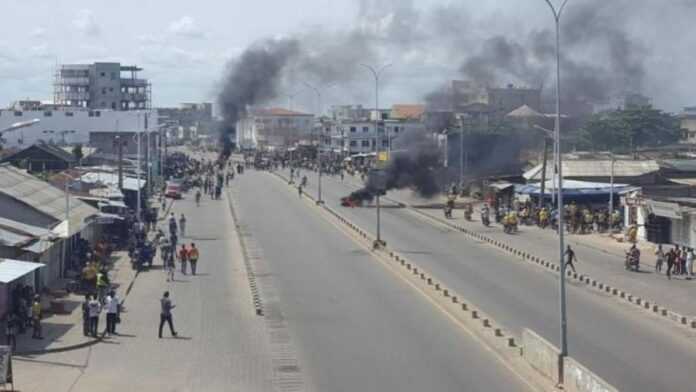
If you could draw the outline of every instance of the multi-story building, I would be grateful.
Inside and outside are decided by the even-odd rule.
[[[331,116],[333,120],[338,121],[347,120],[351,120],[355,121],[367,119],[370,117],[370,110],[365,108],[361,105],[336,105],[331,108]]]
[[[60,106],[96,109],[107,109],[124,111],[129,110],[146,110],[150,108],[151,97],[150,84],[148,80],[138,78],[138,72],[143,71],[139,66],[126,66],[119,63],[95,63],[93,64],[70,64],[60,66],[55,75],[54,94],[54,103]]]
[[[422,118],[424,111],[424,105],[395,105],[390,109],[381,109],[376,112],[374,110],[369,112],[367,117],[355,119],[347,118],[340,120],[325,120],[317,124],[322,136],[321,141],[322,150],[344,153],[350,155],[388,150],[391,142],[392,148],[396,139],[406,132],[413,131],[424,132],[426,128]],[[374,122],[378,112],[380,121]]]
[[[141,111],[129,111],[95,110],[76,108],[61,108],[56,110],[50,105],[36,110],[20,110],[16,107],[11,109],[0,109],[0,131],[10,128],[13,124],[34,121],[31,126],[2,133],[3,145],[7,147],[18,147],[27,146],[39,142],[62,145],[79,143],[86,144],[90,143],[90,133],[144,132],[147,114],[148,129],[152,130],[157,122],[157,114],[153,112]]]
[[[214,123],[212,111],[212,103],[182,103],[178,108],[157,108],[158,117],[160,122],[167,125],[168,129],[175,131],[182,139],[189,139],[192,135],[199,134],[209,134],[214,128]]]
[[[259,109],[251,109],[248,114],[237,122],[236,131],[237,145],[243,149],[269,148],[288,147],[303,141],[309,141],[318,135],[313,135],[314,129],[314,115],[302,113],[280,108]]]
[[[693,107],[685,107],[679,117],[681,121],[681,128],[684,129],[681,141],[683,143],[687,143],[692,144],[696,143],[696,107],[692,106]]]

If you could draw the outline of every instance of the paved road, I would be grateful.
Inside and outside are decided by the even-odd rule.
[[[530,327],[552,342],[558,342],[557,289],[557,277],[527,263],[523,263],[491,248],[467,239],[460,233],[430,224],[402,209],[382,209],[383,238],[394,248],[432,273],[436,277],[490,314],[514,333],[519,334],[523,327]],[[621,304],[607,296],[571,285],[569,289],[569,351],[574,357],[621,390],[631,391],[688,390],[693,388],[692,372],[696,367],[696,346],[693,333],[681,328],[673,327],[637,309]],[[375,226],[375,210],[367,208],[338,208],[338,200],[354,188],[340,182],[338,178],[325,178],[323,185],[324,200],[365,229],[374,232]],[[315,175],[311,173],[308,190],[314,194],[316,187]]]
[[[269,174],[250,171],[234,180],[234,196],[237,200],[241,224],[261,250],[279,297],[283,316],[287,321],[308,391],[524,391],[524,385],[486,350],[434,308],[431,304],[310,208],[283,184]]]

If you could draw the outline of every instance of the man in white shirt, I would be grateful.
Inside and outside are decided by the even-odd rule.
[[[91,298],[87,305],[88,309],[89,317],[89,327],[90,335],[96,338],[98,333],[98,326],[99,316],[101,312],[101,305],[95,296]]]
[[[106,305],[105,303],[106,313],[106,319],[107,327],[106,331],[108,335],[117,335],[116,330],[116,325],[118,320],[119,314],[120,300],[114,291],[111,291],[106,299]]]

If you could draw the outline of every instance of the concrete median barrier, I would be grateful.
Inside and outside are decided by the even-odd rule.
[[[570,392],[618,392],[618,390],[601,378],[583,366],[572,358],[566,357],[563,362],[564,390]]]
[[[525,328],[522,333],[523,359],[528,363],[543,376],[551,380],[554,384],[558,384],[561,380],[562,374],[562,366],[560,352],[556,347],[529,329]]]

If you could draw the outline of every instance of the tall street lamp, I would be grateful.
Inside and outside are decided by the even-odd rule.
[[[377,143],[377,155],[379,161],[382,141],[379,135],[379,123],[380,119],[379,110],[379,85],[381,73],[393,64],[389,63],[377,69],[372,66],[364,64],[359,64],[371,72],[374,77],[375,83],[375,132],[380,139],[380,143]],[[376,197],[377,233],[377,244],[382,244],[383,242],[381,238],[381,215],[380,196],[381,190],[378,190]],[[391,156],[391,150],[387,153]]]
[[[320,90],[316,87],[304,81],[304,83],[307,87],[314,91],[317,97],[318,106],[317,113],[317,119],[320,125],[318,132],[317,158],[318,174],[318,191],[317,204],[323,203],[322,196],[322,172],[321,149],[322,139],[321,130],[321,121],[322,101],[321,94]]]
[[[556,8],[550,0],[545,0],[550,8],[554,18],[556,37],[555,51],[556,59],[556,111],[554,131],[555,157],[555,163],[558,176],[557,206],[558,216],[558,220],[560,275],[560,346],[561,356],[564,357],[568,355],[567,339],[567,320],[566,297],[566,270],[564,260],[564,218],[562,160],[562,153],[560,141],[560,89],[560,18],[568,0],[563,0],[561,6]]]

